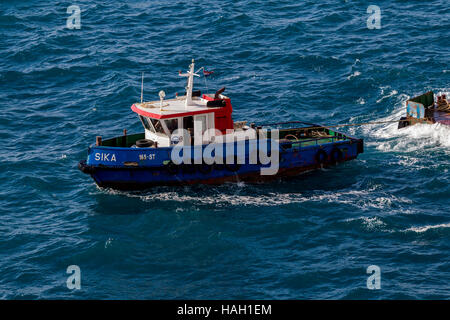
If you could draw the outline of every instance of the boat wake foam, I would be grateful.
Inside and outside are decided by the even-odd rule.
[[[392,123],[386,124],[379,124],[369,125],[362,127],[362,133],[370,137],[367,141],[367,146],[375,146],[377,150],[384,152],[415,152],[426,148],[443,147],[447,149],[446,152],[450,152],[450,127],[438,123],[434,124],[419,124],[407,127],[399,130],[397,121],[405,115],[404,101],[409,100],[409,96],[399,93],[398,98],[400,106],[393,111],[390,115],[374,120],[376,122],[393,121]],[[388,96],[397,95],[397,91],[393,90]],[[378,100],[384,99],[384,96]]]
[[[378,151],[389,152],[393,151],[398,152],[414,152],[425,148],[436,147],[441,147],[450,148],[450,128],[441,124],[419,124],[405,128],[401,130],[396,129],[396,124],[388,128],[375,130],[372,134],[380,139],[376,143]]]
[[[446,223],[434,225],[428,225],[417,227],[412,227],[405,229],[389,228],[388,224],[382,220],[382,218],[375,216],[369,217],[361,216],[363,217],[345,219],[345,222],[350,223],[359,223],[361,227],[369,231],[376,231],[388,233],[411,233],[411,232],[420,234],[432,230],[448,230],[450,227],[450,223]]]
[[[405,230],[404,231],[404,232],[408,232],[423,233],[429,230],[439,229],[446,228],[450,228],[450,223],[445,223],[447,224],[430,225],[419,227],[412,227]]]
[[[268,192],[264,189],[259,190],[258,186],[241,184],[243,185],[228,185],[225,191],[223,187],[219,186],[214,188],[209,187],[207,191],[208,195],[198,195],[203,193],[200,189],[195,192],[187,190],[181,191],[163,187],[148,193],[140,193],[121,191],[110,189],[100,191],[115,195],[125,196],[138,199],[145,202],[159,202],[157,201],[180,203],[190,203],[195,206],[212,205],[218,208],[223,208],[233,206],[240,207],[244,206],[263,207],[269,207],[311,202],[316,202],[346,205],[358,208],[364,211],[376,209],[390,209],[397,208],[401,209],[401,204],[412,203],[409,199],[393,196],[395,195],[386,194],[374,187],[362,190],[327,191],[317,190],[312,194],[273,192]]]

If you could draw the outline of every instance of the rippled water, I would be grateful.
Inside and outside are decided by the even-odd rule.
[[[259,185],[236,184],[213,187],[158,188],[142,193],[126,193],[98,189],[91,179],[78,171],[75,164],[86,156],[86,148],[99,135],[108,137],[141,130],[141,124],[129,108],[140,97],[140,74],[145,71],[145,99],[155,99],[162,88],[170,95],[183,90],[184,83],[176,74],[195,57],[197,64],[215,72],[213,77],[198,80],[199,89],[214,91],[225,85],[234,107],[234,119],[258,122],[300,120],[331,124],[338,123],[396,120],[404,114],[403,103],[408,97],[430,90],[449,91],[450,74],[448,45],[450,25],[447,1],[376,1],[382,11],[381,29],[369,30],[366,25],[368,2],[362,1],[243,1],[131,1],[126,4],[112,1],[77,1],[81,11],[81,30],[66,29],[67,1],[1,1],[0,6],[0,97],[2,112],[0,123],[1,152],[0,157],[0,298],[287,298],[294,299],[311,298],[354,299],[449,298],[450,268],[449,166],[450,148],[450,129],[439,125],[422,125],[397,131],[396,124],[380,124],[342,130],[366,140],[366,151],[357,160],[291,180]],[[66,267],[75,264],[81,268],[81,290],[70,291],[66,286]],[[366,267],[377,264],[381,269],[381,290],[366,289]]]

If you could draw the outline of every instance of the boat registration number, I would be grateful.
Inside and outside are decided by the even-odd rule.
[[[139,160],[154,160],[155,158],[155,154],[139,154]]]

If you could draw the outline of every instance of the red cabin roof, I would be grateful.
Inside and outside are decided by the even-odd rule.
[[[131,108],[134,112],[142,116],[157,119],[166,119],[198,115],[200,114],[215,113],[215,128],[221,131],[233,128],[232,111],[232,106],[229,98],[220,94],[217,100],[213,95],[204,94],[200,97],[193,97],[189,105],[186,106],[186,100],[185,96],[175,98],[161,101],[157,101],[137,103],[133,104]],[[225,106],[221,107],[208,107],[207,104],[210,101],[219,101],[221,100],[225,101]]]

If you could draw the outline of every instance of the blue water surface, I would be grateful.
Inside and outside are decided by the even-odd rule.
[[[342,129],[342,131],[365,139],[365,152],[357,160],[288,180],[258,185],[236,184],[154,189],[143,192],[119,192],[99,189],[90,178],[77,170],[77,161],[86,157],[86,150],[99,134],[105,138],[120,135],[125,127],[130,133],[142,131],[141,124],[129,107],[140,98],[140,73],[145,72],[144,99],[156,101],[161,88],[170,96],[183,91],[184,81],[178,75],[195,57],[197,66],[216,71],[211,77],[197,79],[197,89],[214,91],[225,85],[234,107],[234,119],[256,122],[301,120],[327,124],[398,120],[404,113],[404,100],[428,90],[450,91],[450,17],[448,0],[414,1],[256,1],[252,0],[172,1],[2,1],[0,5],[0,237],[0,299],[157,299],[161,298],[290,299],[450,299],[450,188],[449,183],[450,129],[439,125],[422,125],[398,131],[395,122]],[[68,290],[66,268],[77,264],[81,270],[81,290]],[[381,289],[368,290],[366,268],[372,264],[381,268]],[[81,8],[81,29],[67,29],[68,7],[73,4]],[[368,5],[377,4],[381,10],[381,29],[368,29]]]

